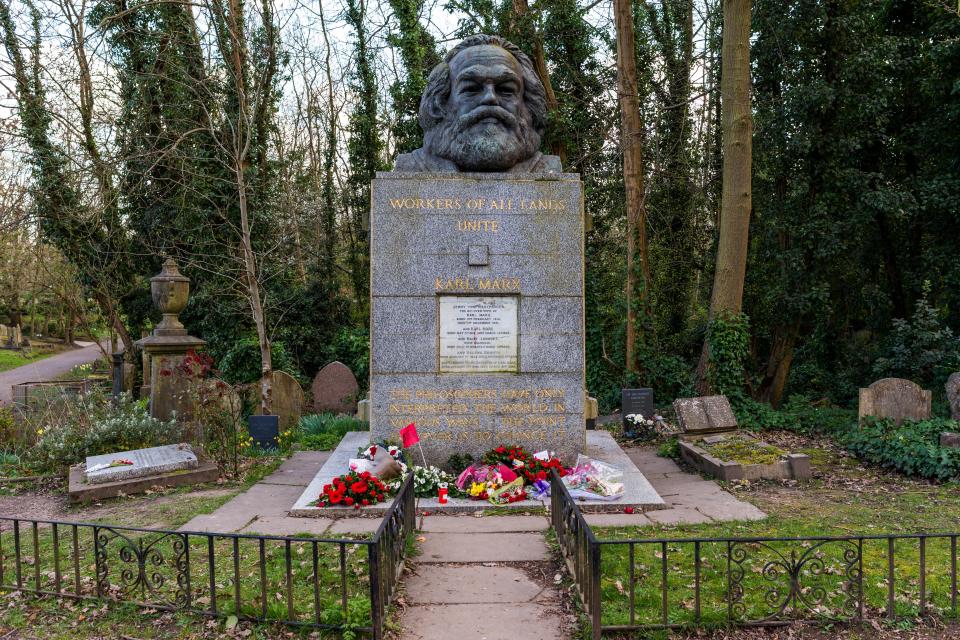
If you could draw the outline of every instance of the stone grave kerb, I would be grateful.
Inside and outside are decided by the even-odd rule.
[[[150,360],[150,411],[152,416],[161,420],[169,420],[174,411],[181,416],[192,414],[191,404],[186,395],[187,389],[186,380],[177,373],[177,367],[182,364],[188,354],[205,346],[206,342],[189,334],[177,315],[186,307],[188,301],[190,280],[181,274],[175,261],[171,258],[167,258],[160,273],[151,279],[151,291],[154,305],[164,316],[151,335],[136,342]]]

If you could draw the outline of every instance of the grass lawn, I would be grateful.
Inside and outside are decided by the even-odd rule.
[[[29,357],[25,357],[20,351],[7,349],[0,349],[0,372],[11,370],[27,364],[41,360],[64,351],[63,345],[58,345],[52,349],[31,349]]]
[[[600,540],[669,538],[788,537],[845,536],[931,532],[960,533],[960,486],[917,482],[862,465],[827,442],[783,433],[763,435],[768,442],[791,450],[814,454],[815,479],[807,484],[768,481],[731,487],[737,495],[766,511],[771,516],[764,521],[632,528],[595,528]],[[745,543],[732,548],[729,568],[727,543],[704,543],[700,546],[701,620],[708,624],[723,624],[728,616],[728,567],[736,577],[743,594],[734,600],[734,617],[743,620],[759,620],[776,613],[790,592],[789,566],[799,566],[800,597],[808,602],[789,602],[788,611],[797,609],[806,617],[841,617],[851,613],[856,600],[849,591],[857,581],[849,579],[859,570],[858,543],[831,542],[820,545],[808,542]],[[601,596],[603,625],[630,624],[631,552],[634,586],[634,622],[659,624],[663,618],[662,591],[664,564],[667,576],[667,621],[672,624],[692,623],[696,617],[694,543],[680,541],[663,544],[614,544],[602,546]],[[957,618],[952,606],[952,570],[955,549],[947,537],[925,542],[923,579],[928,613],[940,618]],[[895,542],[894,594],[897,614],[909,621],[920,613],[921,547],[916,539]],[[865,616],[878,619],[885,615],[888,599],[888,542],[864,540],[862,550]]]

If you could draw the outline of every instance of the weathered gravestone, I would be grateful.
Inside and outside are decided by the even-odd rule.
[[[919,421],[931,418],[932,396],[930,390],[924,390],[918,385],[910,380],[895,378],[885,378],[875,382],[868,387],[859,391],[859,418],[870,416],[892,419],[898,426],[905,420]]]
[[[359,386],[355,377],[351,370],[341,362],[335,361],[325,366],[315,377],[312,383],[313,407],[316,412],[331,412],[337,414],[351,414],[355,412],[357,406],[359,391]]]
[[[414,421],[428,462],[440,465],[456,452],[477,456],[501,443],[522,445],[532,452],[550,448],[569,463],[585,448],[583,302],[584,279],[582,186],[578,174],[562,174],[559,159],[538,152],[546,118],[542,87],[530,59],[512,44],[496,36],[476,35],[461,41],[431,75],[420,104],[420,121],[425,131],[423,148],[398,156],[394,172],[376,174],[371,195],[371,430],[373,439],[399,440],[398,430]]]
[[[7,340],[8,336],[8,330],[6,326],[0,323],[0,346]]]
[[[960,372],[955,372],[950,375],[945,385],[946,396],[950,407],[951,414],[951,418],[955,420],[960,420]]]
[[[960,433],[952,432],[944,432],[940,434],[939,443],[941,448],[960,448]]]
[[[738,427],[737,420],[725,395],[677,399],[673,404],[679,424],[686,433],[693,434],[702,434],[736,430]]]
[[[273,415],[279,416],[279,425],[281,430],[287,429],[297,424],[302,416],[305,400],[303,391],[298,381],[288,373],[275,370],[272,374],[272,388],[271,411]]]

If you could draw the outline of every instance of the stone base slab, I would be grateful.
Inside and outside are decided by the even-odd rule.
[[[583,500],[578,503],[582,511],[590,513],[617,513],[629,506],[637,512],[668,508],[666,503],[623,450],[608,431],[592,431],[587,433],[587,455],[612,465],[623,471],[625,490],[623,497],[618,500],[608,502]],[[350,458],[356,457],[358,448],[369,446],[369,432],[351,432],[346,434],[337,448],[290,510],[290,516],[336,518],[357,515],[381,515],[388,510],[392,501],[355,509],[351,507],[317,507],[310,504],[316,501],[325,485],[331,483],[332,479],[347,472]],[[471,513],[494,508],[489,502],[454,498],[449,499],[447,504],[441,505],[436,497],[418,499],[418,510],[447,514]],[[495,507],[500,510],[519,511],[534,508],[548,507],[550,503],[530,499],[525,501]]]
[[[809,457],[804,454],[788,453],[783,459],[771,464],[743,464],[738,462],[718,459],[696,444],[702,439],[693,439],[679,441],[680,454],[684,461],[706,474],[728,482],[734,480],[784,479],[807,480],[813,477]],[[756,440],[758,446],[767,445],[762,441],[739,432],[739,436]]]
[[[84,479],[83,465],[72,466],[69,473],[69,497],[72,502],[90,502],[125,495],[141,493],[155,487],[175,487],[214,482],[219,478],[218,466],[212,462],[200,462],[197,468],[181,470],[149,476],[96,484],[87,483]]]

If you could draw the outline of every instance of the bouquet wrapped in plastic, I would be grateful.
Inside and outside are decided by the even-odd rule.
[[[622,471],[604,462],[579,454],[575,466],[561,479],[573,497],[589,500],[598,500],[609,501],[618,499],[624,494],[623,476]]]

